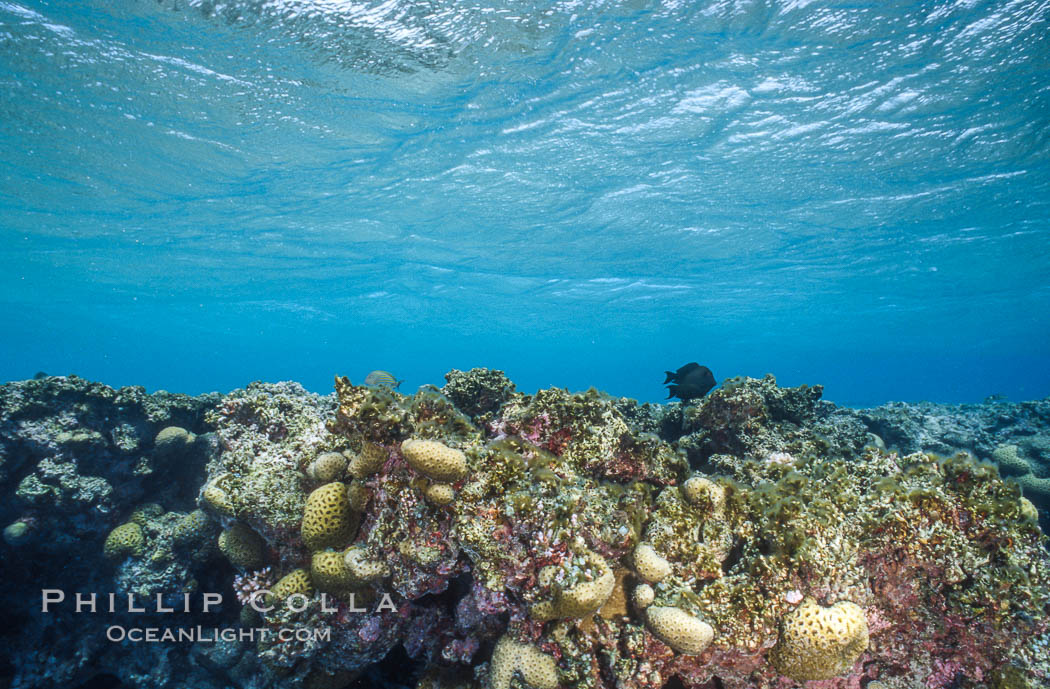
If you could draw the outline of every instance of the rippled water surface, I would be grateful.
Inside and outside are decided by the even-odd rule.
[[[393,370],[413,389],[453,367],[501,367],[525,389],[552,384],[658,399],[663,370],[696,359],[724,377],[773,371],[783,383],[826,383],[829,398],[858,405],[893,399],[977,400],[995,392],[1026,399],[1050,392],[1050,2],[512,2],[479,4],[464,1],[44,2],[0,0],[0,315],[0,379],[27,377],[40,370],[185,391],[227,389],[257,378],[293,378],[324,392],[337,371],[358,379],[374,367]]]

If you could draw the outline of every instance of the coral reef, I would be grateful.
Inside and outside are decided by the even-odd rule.
[[[213,610],[194,608],[159,617],[163,626],[198,625],[273,632],[265,637],[154,644],[110,644],[93,616],[20,614],[30,642],[49,649],[62,662],[46,663],[13,636],[9,662],[15,687],[73,685],[101,667],[130,686],[268,689],[380,685],[512,689],[657,689],[669,684],[694,689],[806,689],[1037,687],[1050,683],[1050,562],[1039,520],[1046,495],[1050,402],[988,404],[966,409],[891,404],[874,410],[848,410],[822,400],[820,387],[780,388],[773,377],[735,379],[690,404],[642,405],[593,390],[518,392],[501,371],[450,371],[444,389],[425,387],[410,395],[337,378],[335,396],[311,395],[295,383],[255,384],[222,396],[181,398],[110,389],[73,378],[0,385],[0,447],[9,505],[0,504],[6,526],[0,552],[15,590],[36,603],[41,586],[129,593],[170,605],[191,592],[221,591],[229,596]],[[44,580],[12,562],[15,556],[43,563]],[[143,624],[134,614],[117,612],[106,623]]]
[[[216,528],[206,520],[192,523],[180,544],[173,539],[174,522],[184,519],[205,476],[205,465],[218,449],[204,415],[222,399],[216,394],[194,397],[164,392],[149,394],[141,387],[112,388],[73,376],[42,376],[35,379],[0,384],[0,524],[6,524],[0,562],[6,578],[2,607],[6,624],[0,626],[0,684],[15,687],[78,686],[102,671],[118,675],[130,686],[157,687],[184,685],[208,686],[197,671],[178,659],[187,649],[175,645],[143,644],[133,649],[105,640],[107,624],[134,626],[139,618],[123,609],[111,614],[77,614],[69,604],[57,606],[49,615],[40,614],[41,588],[97,593],[100,609],[107,593],[162,590],[173,595],[198,586],[210,589],[223,585],[208,564]],[[109,534],[122,524],[128,525],[122,533],[129,536],[137,529],[142,538],[116,539],[111,546],[128,550],[110,560],[104,555]],[[172,510],[165,521],[153,508],[142,510],[148,503],[159,503]],[[190,624],[189,615],[172,613],[171,620]]]

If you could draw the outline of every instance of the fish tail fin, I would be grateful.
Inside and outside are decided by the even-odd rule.
[[[671,385],[668,389],[669,394],[666,399],[670,399],[673,397],[677,396],[678,392],[678,387],[680,386],[675,385]]]
[[[674,380],[677,374],[671,371],[665,371],[666,377],[664,384],[666,384]]]

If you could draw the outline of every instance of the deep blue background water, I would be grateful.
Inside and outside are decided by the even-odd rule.
[[[851,405],[903,400],[974,401],[998,392],[1020,400],[1050,393],[1050,2],[619,2],[313,1],[189,3],[0,1],[0,379],[29,377],[40,370],[187,392],[230,389],[254,379],[295,379],[324,392],[337,372],[358,380],[375,367],[408,379],[402,390],[440,380],[444,370],[482,365],[504,369],[524,389],[557,385],[659,400],[664,369],[699,360],[721,377],[775,373],[783,384],[825,383],[827,398]]]

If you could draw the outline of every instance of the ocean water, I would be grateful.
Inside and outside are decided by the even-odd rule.
[[[694,360],[711,367],[718,378],[774,372],[782,384],[824,383],[828,399],[858,406],[893,400],[977,401],[996,393],[1023,400],[1050,395],[1050,2],[1008,2],[533,2],[272,0],[204,2],[0,0],[0,379],[26,378],[40,371],[185,392],[232,389],[255,379],[293,379],[324,393],[337,372],[358,381],[377,367],[407,379],[402,391],[441,381],[448,368],[500,367],[523,389],[591,386],[648,401],[663,398],[662,371]]]

